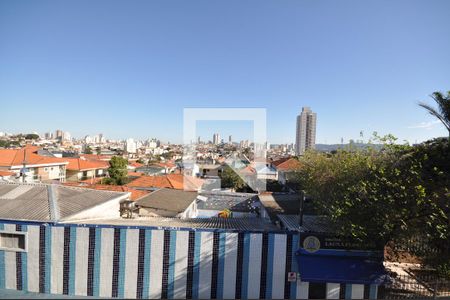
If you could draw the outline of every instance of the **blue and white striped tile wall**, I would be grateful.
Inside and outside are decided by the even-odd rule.
[[[291,283],[287,281],[287,272],[296,271],[297,267],[294,254],[298,244],[298,235],[286,233],[258,233],[244,232],[168,230],[142,227],[97,227],[23,223],[17,224],[9,223],[0,223],[0,230],[28,232],[28,252],[0,251],[0,288],[13,289],[45,293],[103,297],[138,298],[202,299],[206,298],[229,299],[239,298],[246,299],[309,299],[309,283],[300,281]],[[377,286],[349,285],[327,283],[325,292],[328,299],[360,299],[367,295],[372,299],[376,299]]]

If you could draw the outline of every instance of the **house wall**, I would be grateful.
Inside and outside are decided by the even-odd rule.
[[[97,177],[102,176],[105,174],[104,170],[100,169],[95,170],[80,171],[72,170],[68,170],[66,171],[67,177],[66,181],[78,181]]]
[[[278,233],[237,232],[214,230],[174,230],[146,227],[95,226],[59,224],[13,223],[0,221],[0,230],[27,232],[28,242],[27,252],[0,251],[0,288],[13,289],[35,292],[84,296],[134,298],[211,298],[232,299],[236,298],[249,299],[261,298],[274,299],[307,299],[310,294],[308,282],[287,282],[287,271],[296,272],[295,253],[299,237],[295,234],[282,232]],[[341,285],[329,283],[325,288],[329,299],[344,294],[353,299],[362,298],[366,287],[362,285],[348,285],[343,294],[340,290]],[[372,297],[376,297],[376,286],[371,286],[369,293]]]

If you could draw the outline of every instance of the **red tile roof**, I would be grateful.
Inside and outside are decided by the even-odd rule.
[[[188,176],[184,176],[183,174],[168,174],[166,175],[142,176],[134,180],[126,185],[130,187],[143,188],[163,188],[180,189],[184,189],[184,184],[186,184],[186,190],[199,190],[203,184],[204,180]]]
[[[99,160],[89,160],[81,158],[65,158],[69,163],[67,166],[67,170],[83,171],[88,170],[102,169],[106,169],[109,168],[109,163],[105,161]]]
[[[100,184],[103,178],[104,180],[104,177],[97,177],[95,178],[91,178],[83,180],[78,181],[79,183],[96,184]]]
[[[13,166],[19,166],[23,165],[25,157],[26,166],[33,165],[61,164],[67,164],[67,160],[65,158],[61,158],[42,156],[37,154],[38,147],[34,146],[27,146],[20,149],[0,149],[0,166],[12,167]]]
[[[130,192],[131,194],[130,198],[134,201],[150,193],[149,191],[138,190],[130,188],[126,186],[106,185],[98,184],[94,184],[88,185],[79,183],[71,182],[67,182],[62,185],[71,186],[99,190],[103,190],[121,192]]]
[[[127,175],[133,177],[139,177],[145,175],[145,173],[139,172],[128,171]]]
[[[0,170],[0,176],[11,176],[17,174],[15,173],[10,171],[6,171]]]
[[[299,169],[301,166],[301,164],[298,159],[292,158],[293,157],[289,157],[287,158],[283,158],[276,161],[272,162],[273,166],[278,170],[285,171],[293,171]]]
[[[80,157],[83,157],[87,159],[88,160],[97,160],[110,161],[112,157],[111,155],[106,155],[88,154],[80,154]]]
[[[140,163],[135,162],[133,163],[131,163],[130,166],[137,168],[142,167],[145,165]]]
[[[252,167],[251,166],[247,166],[244,168],[239,170],[240,173],[244,175],[252,175],[256,174],[256,170]]]

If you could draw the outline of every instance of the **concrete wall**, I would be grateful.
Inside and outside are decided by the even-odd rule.
[[[130,227],[58,225],[0,222],[0,230],[27,232],[28,242],[27,252],[0,251],[0,288],[13,289],[35,292],[74,295],[89,295],[101,297],[150,298],[206,298],[229,299],[240,298],[307,299],[310,295],[309,283],[300,281],[294,282],[287,282],[287,271],[296,271],[296,266],[294,252],[297,248],[298,237],[294,234],[210,231],[206,230],[168,230],[146,227]],[[376,286],[371,286],[369,292],[364,285],[347,285],[344,294],[340,289],[342,285],[329,283],[324,285],[325,293],[329,299],[335,299],[341,295],[355,299],[362,298],[366,293],[376,298]]]

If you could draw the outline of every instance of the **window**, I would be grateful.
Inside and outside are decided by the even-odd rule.
[[[48,170],[47,166],[45,169],[44,167],[44,171],[47,172]]]
[[[0,250],[23,252],[27,251],[26,244],[26,237],[27,239],[26,233],[14,232],[10,232],[0,231]]]

